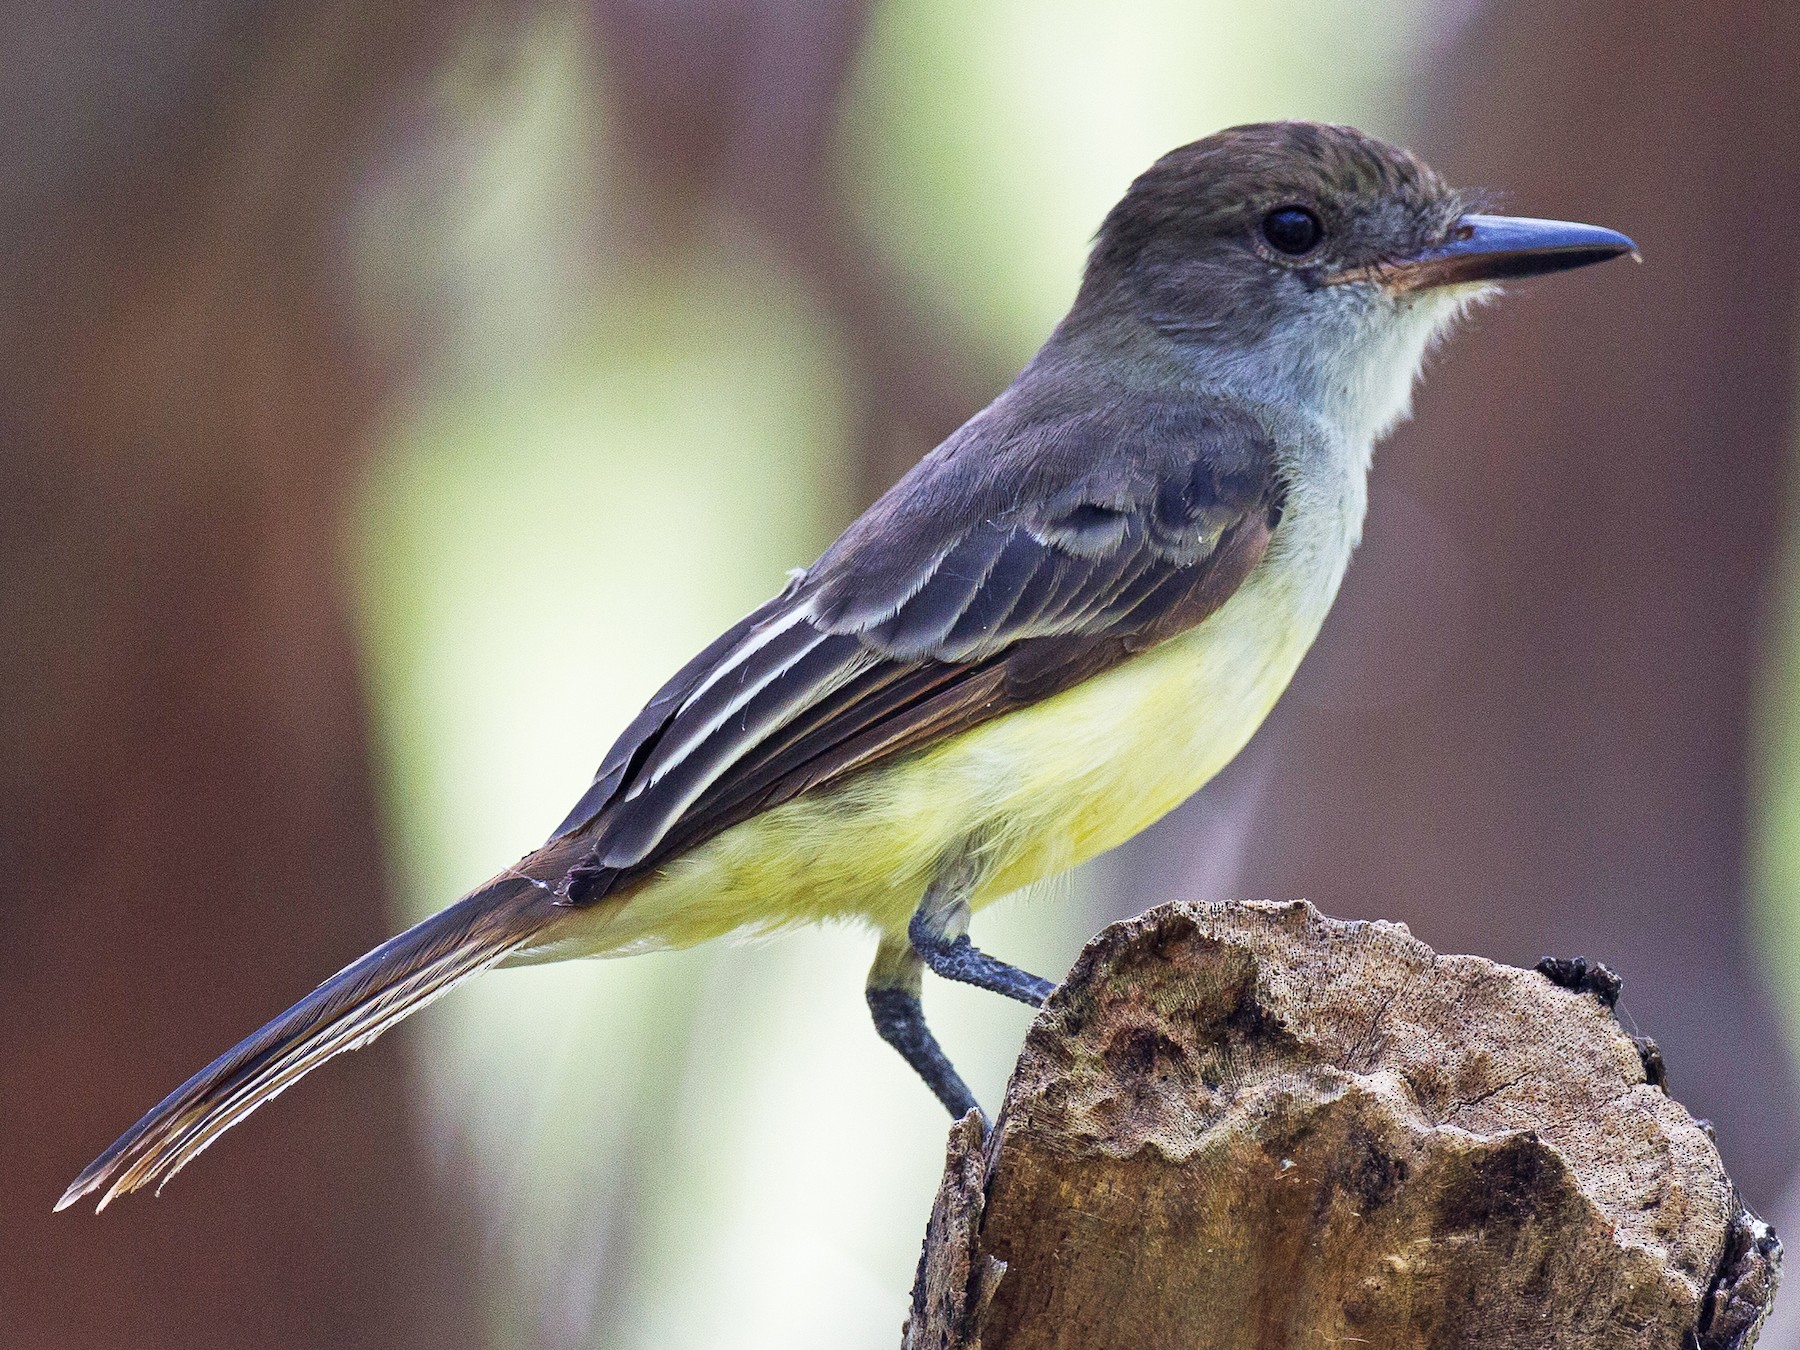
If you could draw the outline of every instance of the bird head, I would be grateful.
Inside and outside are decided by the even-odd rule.
[[[1635,251],[1632,241],[1615,231],[1574,223],[1483,214],[1474,195],[1455,190],[1415,155],[1352,128],[1311,122],[1276,122],[1233,127],[1168,153],[1135,181],[1099,231],[1070,331],[1106,332],[1141,354],[1150,348],[1206,381],[1253,399],[1306,406],[1366,446],[1406,412],[1415,375],[1430,344],[1470,304],[1509,280],[1583,266]]]

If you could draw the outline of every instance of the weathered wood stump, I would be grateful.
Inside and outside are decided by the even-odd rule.
[[[1307,904],[1169,905],[1104,930],[1089,946],[1030,1031],[995,1128],[984,1142],[973,1116],[955,1126],[904,1333],[906,1350],[1213,1350],[1344,1345],[1471,1350],[1724,1350],[1751,1345],[1774,1293],[1781,1249],[1771,1230],[1742,1207],[1708,1131],[1665,1093],[1655,1049],[1619,1029],[1605,972],[1568,962],[1545,974],[1432,951],[1397,924],[1330,921]]]

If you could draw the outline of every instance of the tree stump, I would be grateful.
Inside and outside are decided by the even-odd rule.
[[[1624,1034],[1611,1013],[1618,982],[1585,962],[1547,962],[1532,972],[1466,956],[1438,956],[1398,924],[1335,922],[1303,903],[1169,904],[1105,930],[1088,947],[1030,1030],[996,1125],[985,1140],[973,1115],[955,1126],[914,1289],[905,1350],[1223,1350],[1344,1345],[1471,1350],[1725,1350],[1752,1345],[1775,1291],[1781,1248],[1772,1231],[1742,1206],[1708,1130],[1666,1094],[1655,1046]]]

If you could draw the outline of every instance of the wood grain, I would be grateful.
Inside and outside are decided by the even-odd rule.
[[[1772,1298],[1781,1249],[1772,1232],[1743,1208],[1709,1132],[1658,1085],[1660,1062],[1621,1028],[1602,999],[1481,958],[1437,955],[1397,924],[1337,922],[1304,904],[1168,905],[1105,930],[1089,947],[1030,1032],[994,1132],[977,1147],[972,1120],[958,1126],[920,1267],[906,1350],[1198,1347],[1214,1350],[1314,1346],[1725,1350],[1750,1345]]]

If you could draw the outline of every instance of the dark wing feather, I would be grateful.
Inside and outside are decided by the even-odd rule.
[[[1202,620],[1228,598],[1260,559],[1281,509],[1282,493],[1271,438],[1256,419],[1227,405],[1137,406],[1034,419],[1028,408],[997,427],[985,414],[925,461],[866,515],[789,590],[722,637],[664,688],[622,737],[557,837],[588,828],[594,837],[575,897],[585,901],[781,801],[1059,692]]]
[[[736,648],[747,635],[787,603],[795,587],[791,586],[728,629],[664,684],[615,741],[591,784],[551,836],[551,843],[592,821],[616,793],[625,778],[656,741],[683,700],[719,661]]]

